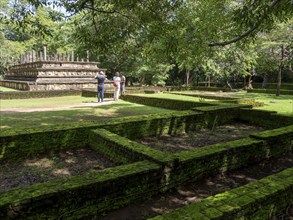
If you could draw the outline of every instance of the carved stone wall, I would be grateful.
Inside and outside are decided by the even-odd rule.
[[[106,69],[102,69],[97,67],[98,62],[89,62],[47,61],[37,61],[39,62],[26,63],[18,65],[12,66],[9,71],[5,72],[4,79],[0,83],[0,85],[16,89],[36,91],[39,90],[58,90],[81,89],[93,89],[97,87],[97,81],[95,77],[97,73],[102,71],[106,72]],[[106,83],[106,87],[111,87],[111,82]]]

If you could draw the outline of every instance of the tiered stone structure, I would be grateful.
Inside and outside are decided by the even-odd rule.
[[[98,62],[89,62],[51,61],[37,61],[39,62],[34,62],[16,65],[11,67],[10,70],[5,73],[4,78],[0,83],[1,86],[23,90],[28,90],[32,91],[41,90],[60,90],[83,89],[93,89],[97,87],[97,82],[94,77],[98,72],[102,71],[106,71],[106,69],[101,69],[97,67]]]
[[[97,62],[89,62],[87,57],[87,62],[79,61],[74,61],[74,57],[73,52],[70,56],[71,60],[69,60],[67,55],[67,60],[65,60],[63,56],[55,56],[55,59],[48,59],[45,47],[42,55],[36,61],[35,53],[27,53],[26,56],[22,55],[21,56],[19,65],[12,66],[9,71],[6,72],[4,76],[4,80],[0,81],[1,86],[23,90],[35,91],[40,90],[58,90],[95,89],[97,86],[97,81],[95,78],[96,74],[101,71],[106,71],[106,69],[97,68]]]

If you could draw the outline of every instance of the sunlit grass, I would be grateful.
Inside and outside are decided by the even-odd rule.
[[[120,101],[105,105],[98,105],[94,107],[87,107],[71,108],[67,110],[47,111],[25,112],[14,112],[12,111],[1,113],[0,123],[1,122],[0,128],[3,129],[18,128],[22,128],[38,126],[43,126],[54,125],[73,122],[96,121],[107,120],[108,118],[150,114],[169,112],[171,112],[171,110],[141,105],[127,102],[120,100]],[[54,97],[54,103],[60,103],[61,100],[65,101],[64,97]],[[41,104],[34,101],[34,105],[30,103],[31,106],[37,107],[41,107]],[[89,101],[93,99],[89,98],[80,99],[80,97],[74,100],[85,100]],[[16,104],[13,106],[18,106],[17,109],[21,107],[20,103]],[[49,102],[44,99],[43,106],[45,102],[47,105]],[[71,105],[73,100],[67,100]],[[24,103],[25,107],[29,104]]]
[[[189,101],[196,101],[194,102],[202,101],[203,99],[199,97],[186,96],[182,95],[183,96],[174,94],[168,93],[157,93],[153,94],[137,94],[135,95],[147,97],[152,97],[168,99],[176,100]],[[210,99],[206,99],[206,101],[215,101],[217,100]]]
[[[96,98],[90,98],[78,96],[64,96],[62,97],[57,97],[43,98],[23,99],[22,99],[0,100],[1,104],[1,109],[14,108],[23,108],[46,107],[63,106],[61,105],[79,104],[85,102],[91,102],[96,101]]]
[[[259,107],[255,108],[264,110],[275,111],[280,114],[293,115],[293,96],[291,95],[283,95],[277,96],[274,94],[251,93],[248,93],[244,92],[246,93],[241,93],[233,95],[234,97],[245,98],[252,98],[259,102],[263,102],[265,106]]]
[[[18,90],[6,87],[0,86],[0,92],[4,92],[13,91],[20,91]]]
[[[169,94],[162,94],[146,95],[144,96],[149,96],[167,98],[184,100],[193,101],[200,101],[200,98],[194,97],[188,98],[188,96],[184,96],[184,94],[191,94],[206,95],[204,94],[212,95],[214,94],[220,96],[231,97],[244,98],[242,99],[252,98],[256,100],[258,102],[263,102],[264,106],[260,107],[256,107],[256,109],[259,109],[271,111],[275,111],[279,114],[289,115],[293,115],[293,96],[291,95],[281,95],[277,97],[275,94],[252,93],[247,93],[246,91],[230,92],[229,93],[223,92],[215,92],[193,91],[182,91],[180,92],[175,92],[178,93],[182,93],[182,96],[175,95]],[[212,99],[206,99],[206,101],[212,101]]]

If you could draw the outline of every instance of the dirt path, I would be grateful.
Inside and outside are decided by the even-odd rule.
[[[104,102],[100,103],[96,102],[98,101],[92,102],[86,102],[74,104],[62,105],[55,106],[41,107],[35,107],[17,108],[10,108],[0,109],[1,114],[5,114],[19,112],[26,112],[45,111],[64,110],[66,110],[75,108],[94,107],[98,107],[98,106],[111,104],[115,101],[111,100],[105,100]]]

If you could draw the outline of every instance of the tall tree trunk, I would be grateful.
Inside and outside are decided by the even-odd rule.
[[[186,86],[190,85],[189,84],[190,70],[187,70],[186,68]]]
[[[208,87],[210,87],[211,79],[210,75],[208,75]]]
[[[265,89],[267,81],[267,75],[269,74],[265,73],[264,76],[262,84],[262,89]]]
[[[252,74],[250,74],[248,79],[246,89],[248,90],[253,89],[252,84]]]
[[[278,72],[277,85],[276,92],[276,96],[279,96],[280,95],[281,81],[282,75],[282,71],[284,56],[284,45],[282,45],[281,48],[281,61],[279,65]]]
[[[282,71],[282,65],[283,67],[282,63],[282,61],[279,65],[278,72],[277,85],[276,92],[276,96],[279,96],[280,94],[281,83],[281,79],[282,73],[281,75]]]

